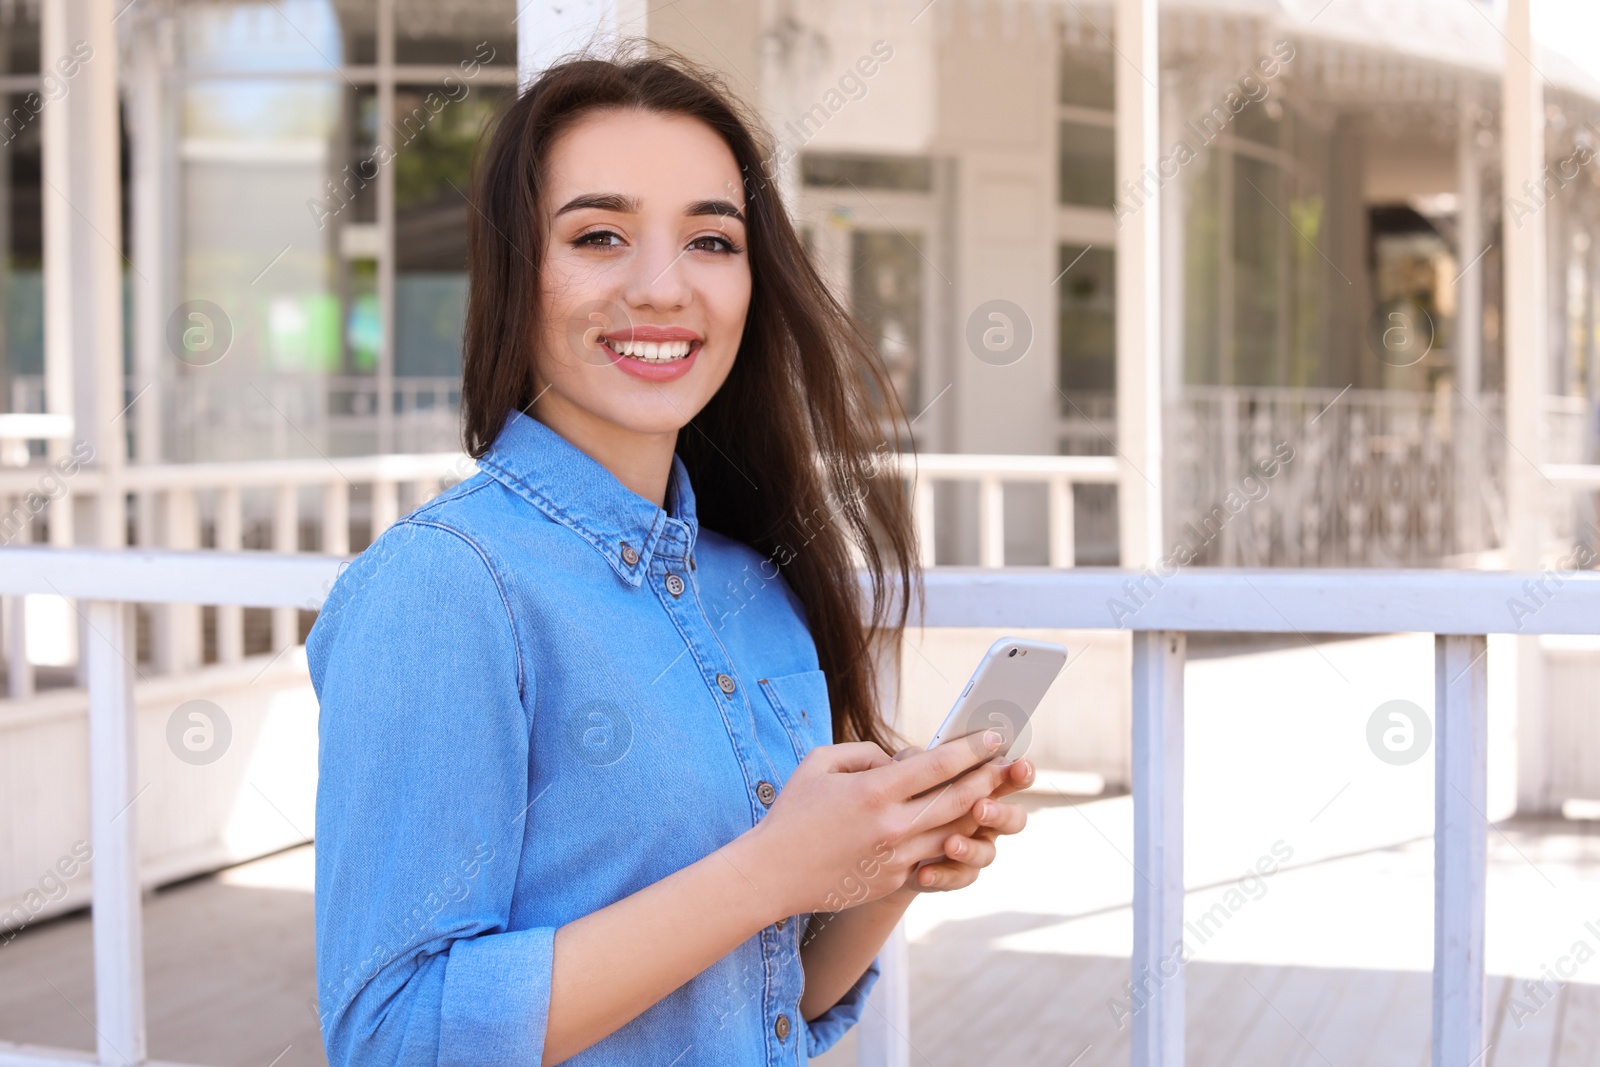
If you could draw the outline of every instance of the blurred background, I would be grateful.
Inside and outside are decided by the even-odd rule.
[[[1506,611],[1512,632],[1600,553],[1600,9],[1585,0],[1117,0],[590,0],[0,0],[0,542],[347,555],[474,467],[459,451],[460,354],[473,154],[497,108],[554,55],[614,35],[646,36],[714,68],[774,133],[773,170],[814,261],[877,344],[908,415],[923,563],[935,568],[1223,567],[1520,569],[1549,577]],[[1189,910],[1206,914],[1263,855],[1283,866],[1200,950],[1190,976],[1189,1057],[1193,1063],[1426,1063],[1432,938],[1433,763],[1425,736],[1410,760],[1369,743],[1368,719],[1392,700],[1433,715],[1432,641],[1417,635],[1346,640],[1311,634],[1192,639],[1188,677]],[[137,711],[135,797],[150,1053],[159,1060],[267,1066],[322,1063],[313,965],[311,876],[317,711],[302,650],[319,599],[292,607],[138,603],[125,641]],[[910,917],[908,1062],[1124,1063],[1132,884],[1130,614],[1149,592],[1109,603],[1102,629],[1058,632],[1074,660],[1033,727],[1035,829],[972,892],[919,902]],[[1600,1063],[1600,967],[1558,968],[1592,932],[1600,793],[1600,640],[1490,637],[1487,1065]],[[0,610],[0,1043],[0,1064],[60,1062],[46,1047],[106,1052],[91,963],[88,621],[78,597],[7,595]],[[971,627],[914,633],[903,664],[898,721],[909,738],[926,739],[996,630]],[[883,1062],[850,1039],[825,1062]],[[1118,36],[1143,11],[1142,37]]]

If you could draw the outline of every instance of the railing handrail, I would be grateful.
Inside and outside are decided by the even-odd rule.
[[[909,454],[896,454],[902,476],[965,477],[993,476],[1016,480],[1045,480],[1064,477],[1071,481],[1083,483],[1114,483],[1121,478],[1121,462],[1116,456],[1002,454],[931,453]]]
[[[463,477],[475,472],[476,464],[463,452],[385,454],[351,457],[151,464],[130,464],[121,470],[118,481],[125,491],[295,485],[315,486],[334,482],[415,481],[460,473]],[[41,466],[0,471],[0,493],[22,493],[36,488],[39,479],[49,468]],[[86,465],[66,481],[74,493],[97,492],[107,484],[107,471]]]
[[[411,454],[384,454],[348,457],[148,464],[131,464],[121,469],[120,484],[127,491],[161,490],[170,488],[255,487],[286,485],[319,485],[331,482],[413,481],[457,474],[463,477],[475,472],[477,462],[461,451]],[[912,454],[897,453],[893,459],[903,476],[963,477],[994,476],[1018,480],[1049,480],[1057,477],[1080,483],[1115,483],[1120,477],[1120,461],[1114,456],[1005,455],[932,453]],[[47,468],[38,466],[0,471],[0,493],[30,492]],[[94,492],[105,486],[106,472],[87,465],[70,479],[74,492]]]
[[[938,567],[925,571],[926,625],[1155,631],[1379,634],[1388,633],[1588,635],[1600,631],[1600,572],[1584,571],[1322,570],[1187,568],[1164,578],[1153,572],[1110,568]],[[301,553],[21,547],[0,548],[0,595],[51,594],[83,599],[160,603],[198,603],[266,607],[318,607],[348,558]]]
[[[1555,484],[1574,488],[1585,488],[1600,489],[1600,464],[1544,464],[1541,469],[1546,478]]]

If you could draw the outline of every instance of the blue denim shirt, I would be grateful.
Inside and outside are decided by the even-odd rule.
[[[538,1065],[544,1048],[555,929],[661,880],[734,839],[761,819],[805,752],[833,741],[827,689],[800,603],[769,559],[697,524],[693,491],[681,460],[674,455],[665,511],[626,488],[607,469],[542,423],[519,413],[509,419],[477,473],[391,527],[339,576],[306,643],[321,708],[315,898],[320,1013],[329,1064]],[[842,1002],[809,1024],[800,1017],[802,915],[764,930],[613,1034],[568,1061],[587,1065],[802,1064],[833,1044],[858,1017],[878,970],[876,961]]]

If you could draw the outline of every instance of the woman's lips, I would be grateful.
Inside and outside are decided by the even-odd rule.
[[[635,327],[602,337],[601,344],[610,353],[613,364],[632,376],[651,381],[671,381],[689,372],[703,343],[692,331],[675,328]]]

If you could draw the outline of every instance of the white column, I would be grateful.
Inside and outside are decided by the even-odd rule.
[[[168,163],[175,137],[167,122],[171,104],[164,81],[172,58],[171,24],[157,12],[135,8],[126,14],[134,44],[129,51],[127,106],[131,160],[130,221],[131,261],[137,272],[132,299],[134,393],[138,398],[133,408],[119,420],[119,425],[131,424],[135,434],[135,454],[139,463],[157,463],[163,459],[162,370],[174,356],[166,350],[166,317],[171,313],[169,279],[175,251],[168,243],[175,175]],[[152,496],[145,492],[140,502],[140,543],[154,544],[150,528]]]
[[[1440,636],[1436,637],[1435,926],[1432,1015],[1432,1067],[1459,1067],[1479,1063],[1485,1050],[1484,1023],[1487,795],[1487,648],[1484,636]]]
[[[69,90],[42,109],[47,386],[51,410],[74,415],[76,438],[92,445],[105,481],[96,510],[95,544],[120,547],[124,542],[124,511],[120,478],[125,459],[122,422],[111,423],[124,406],[118,64],[112,0],[63,0],[42,6],[41,63],[60,77]],[[69,518],[51,514],[52,544],[70,544]]]
[[[69,417],[74,415],[74,390],[71,234],[72,206],[65,193],[70,187],[70,111],[57,100],[45,105],[40,113],[42,194],[42,259],[44,314],[44,366],[46,411]],[[70,54],[71,43],[67,3],[45,3],[40,10],[40,32],[41,66],[52,67],[58,57]],[[59,546],[71,544],[70,503],[50,510],[50,542]],[[71,450],[72,441],[50,441],[48,446],[52,460]]]
[[[1114,38],[1117,42],[1115,155],[1117,186],[1120,206],[1116,256],[1117,438],[1124,465],[1119,491],[1121,565],[1142,568],[1162,555],[1162,404],[1160,194],[1158,186],[1160,77],[1157,0],[1116,0]]]
[[[89,605],[88,672],[92,863],[92,929],[95,972],[97,1053],[100,1064],[139,1064],[146,1057],[141,895],[138,877],[137,786],[135,734],[136,718],[129,660],[133,645],[130,607],[118,602],[92,601]]]
[[[646,36],[648,0],[575,0],[557,3],[552,0],[533,0],[521,8],[517,18],[519,87],[525,88],[540,71],[564,55],[591,47],[603,55],[606,49],[621,38]]]
[[[1482,259],[1485,252],[1481,155],[1477,143],[1479,109],[1473,91],[1464,87],[1461,94],[1457,160],[1459,205],[1457,302],[1458,310],[1455,361],[1455,384],[1468,403],[1451,398],[1457,414],[1452,422],[1456,472],[1456,523],[1458,535],[1467,539],[1465,544],[1473,550],[1489,547],[1487,526],[1479,497],[1484,443],[1499,436],[1482,425],[1482,420],[1471,405],[1479,405],[1483,340],[1484,270]]]
[[[1530,26],[1530,0],[1507,0],[1502,95],[1503,243],[1506,432],[1509,444],[1505,462],[1508,523],[1507,566],[1518,569],[1538,569],[1547,509],[1544,480],[1534,464],[1542,462],[1542,412],[1548,358],[1547,335],[1548,296],[1546,218],[1539,205],[1544,199],[1544,104],[1541,78],[1529,60],[1535,48]],[[1518,809],[1526,814],[1548,809],[1541,652],[1536,638],[1521,637],[1516,642]]]
[[[1133,945],[1127,1007],[1131,1014],[1131,1061],[1134,1067],[1183,1067],[1185,1052],[1185,980],[1182,933],[1184,896],[1183,865],[1183,681],[1187,636],[1180,632],[1141,631],[1133,634],[1133,746],[1134,840]]]
[[[1530,0],[1507,0],[1506,12],[1502,115],[1505,291],[1504,296],[1507,432],[1512,449],[1506,463],[1510,527],[1509,564],[1517,568],[1538,568],[1545,504],[1540,488],[1544,481],[1532,464],[1542,462],[1541,425],[1548,357],[1547,320],[1548,296],[1546,220],[1543,208],[1545,155],[1543,84],[1528,58],[1534,49],[1529,20]]]

